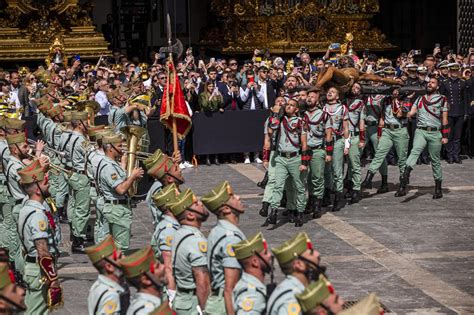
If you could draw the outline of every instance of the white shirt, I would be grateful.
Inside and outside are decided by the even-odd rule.
[[[11,91],[9,93],[9,101],[10,103],[14,103],[17,110],[21,108],[22,107],[18,97],[18,95]],[[2,92],[0,92],[0,96],[2,96],[5,94]]]
[[[267,85],[266,81],[260,81],[259,83],[260,87],[260,91],[262,94],[264,99],[263,104],[265,109],[267,109],[269,108],[268,103],[267,86]]]
[[[95,101],[99,103],[101,108],[98,114],[98,116],[103,115],[108,115],[109,113],[111,104],[110,103],[107,98],[106,93],[103,91],[98,91],[95,95]]]
[[[245,102],[247,101],[251,94],[251,89],[247,88],[245,90],[242,88],[240,88],[240,95],[242,102],[246,103]],[[262,95],[262,91],[260,90],[256,95],[260,102],[264,103],[264,96]],[[255,100],[252,96],[251,103],[250,111],[251,110],[255,110],[256,108]]]

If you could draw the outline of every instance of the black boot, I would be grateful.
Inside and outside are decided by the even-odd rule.
[[[294,223],[295,221],[296,216],[297,212],[296,210],[287,210],[287,212],[286,216],[288,217],[288,221],[291,223]]]
[[[324,192],[323,198],[322,201],[322,206],[329,206],[331,203],[331,192],[330,190],[326,188]]]
[[[59,219],[60,223],[67,224],[69,223],[67,215],[67,211],[65,211],[64,207],[59,207],[61,208],[58,208]]]
[[[257,183],[257,186],[263,189],[265,189],[266,186],[268,182],[268,171],[266,171],[264,177],[261,181]]]
[[[210,161],[209,156],[206,156],[206,164],[207,166],[211,166],[211,162]]]
[[[462,164],[462,160],[459,155],[454,156],[454,160],[453,158],[454,163],[458,164]]]
[[[447,163],[449,164],[453,164],[454,162],[454,158],[451,156],[450,155],[447,159]]]
[[[361,199],[360,195],[360,191],[357,190],[353,190],[352,193],[351,198],[349,202],[350,204],[354,204],[359,202]]]
[[[347,186],[346,184],[347,191],[345,195],[344,194],[344,198],[351,198],[351,197],[353,190],[353,182],[351,181],[347,181]]]
[[[276,224],[277,222],[277,209],[272,208],[270,211],[270,213],[265,222],[263,225],[264,226],[268,226],[270,224]]]
[[[343,197],[343,193],[341,192],[336,192],[332,210],[334,212],[339,211],[343,206],[344,199]]]
[[[81,237],[77,237],[73,236],[72,248],[71,248],[73,253],[83,253],[85,252],[85,248],[84,241]]]
[[[215,158],[215,162],[214,160],[215,164],[216,165],[220,165],[219,160],[217,155]]]
[[[320,218],[322,215],[322,211],[321,207],[322,203],[322,199],[316,199],[312,211],[313,209],[313,218]]]
[[[301,212],[297,212],[295,216],[295,220],[294,221],[295,223],[295,227],[299,227],[303,226],[304,222],[303,213]]]
[[[389,191],[388,184],[388,176],[386,175],[382,175],[382,182],[380,187],[377,191],[378,194],[385,193]]]
[[[312,213],[312,209],[315,202],[315,200],[314,196],[309,196],[304,213],[304,214],[308,214]]]
[[[362,184],[362,187],[369,189],[372,189],[372,182],[373,178],[375,175],[376,174],[369,171],[368,171],[364,180]]]
[[[263,217],[267,217],[268,215],[268,209],[270,205],[268,202],[262,202],[262,207],[259,212],[259,215]]]
[[[407,186],[412,168],[410,167],[406,167],[403,174],[400,178],[400,182],[398,190],[395,194],[395,197],[401,197],[406,195],[407,194],[406,190],[406,186]]]
[[[439,199],[443,197],[442,188],[442,181],[440,180],[435,180],[435,191],[433,195],[433,199]]]

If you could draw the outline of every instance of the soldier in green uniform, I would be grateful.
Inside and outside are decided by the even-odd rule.
[[[129,114],[134,111],[137,107],[133,105],[128,104],[127,99],[129,98],[125,91],[121,88],[117,88],[109,93],[108,94],[108,98],[112,105],[109,112],[108,121],[110,126],[113,126],[114,133],[119,133],[123,127],[125,127],[130,124],[129,121]]]
[[[167,186],[152,196],[156,208],[162,212],[162,218],[156,226],[151,241],[151,245],[155,253],[155,256],[163,262],[166,268],[165,273],[167,281],[166,288],[167,295],[170,302],[173,302],[176,292],[176,283],[172,273],[171,248],[175,233],[181,226],[169,208],[169,205],[178,201],[176,197],[180,194],[177,187],[174,183]]]
[[[326,128],[331,129],[334,136],[333,138],[334,144],[332,164],[333,176],[335,191],[335,199],[334,199],[332,211],[339,211],[343,205],[343,191],[344,187],[343,183],[344,173],[343,175],[344,155],[348,155],[351,144],[351,140],[349,132],[349,116],[347,107],[340,102],[339,92],[334,86],[328,89],[326,96],[327,102],[324,107],[326,123]]]
[[[178,202],[168,205],[182,227],[176,231],[172,245],[172,263],[174,276],[177,288],[176,296],[173,302],[173,309],[177,315],[200,314],[204,310],[210,291],[210,279],[208,267],[207,253],[208,247],[207,240],[200,230],[202,223],[208,219],[209,213],[201,202],[189,188],[177,197]]]
[[[49,314],[49,309],[58,306],[62,303],[62,289],[59,282],[56,264],[59,252],[55,239],[55,233],[56,226],[52,214],[47,210],[43,204],[45,200],[49,195],[48,186],[48,179],[38,159],[18,171],[22,188],[27,193],[28,198],[23,204],[19,214],[19,218],[17,227],[23,249],[25,256],[24,280],[27,285],[27,290],[25,300],[27,308],[26,314]]]
[[[379,142],[375,156],[370,165],[366,179],[364,181],[363,186],[366,188],[372,187],[372,180],[376,172],[381,166],[385,160],[385,158],[392,146],[394,146],[398,157],[398,164],[400,173],[400,177],[402,177],[404,170],[407,156],[409,137],[407,129],[407,123],[406,114],[411,104],[402,101],[398,88],[392,91],[392,96],[385,98],[382,104],[382,114],[379,120],[378,130]],[[400,186],[395,196],[397,196],[401,190]]]
[[[102,140],[102,146],[106,156],[102,159],[97,167],[98,171],[98,184],[104,196],[104,203],[103,214],[109,226],[110,231],[115,241],[116,246],[125,253],[129,248],[131,234],[132,214],[127,196],[126,196],[128,189],[132,186],[135,181],[140,179],[144,173],[143,169],[139,168],[135,168],[128,178],[125,171],[116,161],[121,158],[123,154],[122,145],[122,138],[118,135],[104,136]]]
[[[306,132],[304,131],[302,119],[297,116],[298,108],[298,103],[296,99],[289,99],[285,109],[285,115],[281,120],[277,119],[270,122],[268,132],[265,137],[263,153],[264,167],[268,168],[271,143],[271,139],[274,132],[278,129],[280,135],[275,153],[274,165],[275,169],[275,181],[274,192],[271,199],[271,211],[266,220],[265,224],[277,224],[277,210],[280,203],[287,178],[290,177],[293,185],[296,191],[296,205],[295,226],[303,226],[303,213],[305,209],[306,201],[306,192],[305,183],[306,171],[309,163],[310,157],[307,150],[307,143]]]
[[[162,301],[163,284],[165,283],[165,266],[156,260],[152,248],[149,246],[146,247],[136,252],[131,255],[120,260],[120,264],[124,272],[125,277],[130,284],[136,288],[138,292],[132,301],[127,312],[128,315],[147,315],[162,304],[167,302],[166,300]]]
[[[272,272],[272,268],[271,264],[272,256],[271,251],[268,250],[266,241],[264,240],[261,232],[246,240],[244,240],[236,244],[232,245],[236,258],[242,267],[243,271],[240,279],[235,286],[233,292],[233,307],[236,315],[241,315],[245,314],[250,315],[257,315],[264,314],[266,307],[267,289],[264,283],[265,274]]]
[[[59,166],[65,169],[72,169],[72,162],[66,156],[66,149],[70,142],[71,141],[73,128],[71,123],[72,113],[71,111],[64,111],[63,114],[63,130],[59,140],[58,151],[65,153],[59,158],[60,162]],[[59,176],[63,177],[57,182],[61,182],[61,189],[66,189],[67,201],[66,210],[63,214],[62,222],[68,222],[69,224],[71,239],[72,237],[72,225],[69,219],[73,217],[72,210],[73,212],[74,199],[74,195],[70,190],[68,183],[69,174],[60,172]],[[66,188],[63,187],[64,183],[66,184]]]
[[[234,194],[229,182],[225,181],[200,198],[207,209],[216,215],[218,219],[217,224],[211,231],[208,236],[208,266],[211,278],[211,284],[212,294],[208,298],[205,310],[206,314],[234,314],[232,299],[232,292],[236,284],[240,278],[241,271],[241,267],[236,258],[232,246],[246,238],[244,234],[238,227],[240,217],[245,211],[239,195]]]
[[[318,252],[314,250],[310,241],[306,233],[299,233],[293,238],[285,242],[281,246],[271,249],[278,262],[282,271],[286,275],[285,279],[278,285],[269,298],[267,304],[267,315],[296,315],[301,314],[301,309],[296,299],[295,295],[302,292],[309,283],[318,279],[323,270],[319,265],[320,257]]]
[[[162,215],[161,211],[157,208],[152,199],[152,196],[159,192],[162,188],[172,184],[179,186],[184,183],[184,178],[181,170],[179,167],[179,163],[175,158],[171,158],[167,155],[161,152],[161,150],[157,150],[155,153],[144,161],[144,165],[147,170],[147,174],[156,180],[155,181],[150,188],[146,197],[146,201],[151,211],[153,219],[153,225],[156,226],[161,219]]]
[[[318,280],[313,282],[301,293],[296,295],[296,298],[301,306],[301,310],[303,314],[339,314],[343,309],[344,300],[336,294],[332,286],[322,274]],[[358,313],[361,315],[366,313]]]
[[[366,102],[365,107],[365,114],[366,136],[371,143],[375,154],[378,149],[379,138],[378,133],[378,126],[380,118],[382,115],[382,102],[385,97],[384,95],[369,95]],[[377,193],[384,193],[388,192],[388,179],[387,164],[386,159],[383,159],[382,163],[379,169],[382,178],[382,182],[380,187],[377,191]],[[364,180],[365,183],[368,183],[367,180]],[[366,177],[370,175],[368,172]],[[371,186],[365,188],[372,188]]]
[[[365,109],[364,102],[361,96],[361,85],[358,83],[354,83],[351,89],[350,97],[347,99],[346,103],[348,108],[349,124],[349,131],[351,135],[351,144],[348,155],[349,159],[349,164],[348,171],[351,184],[348,192],[348,196],[350,199],[349,203],[351,204],[358,203],[361,199],[360,195],[361,183],[361,163],[360,159],[362,150],[365,145]]]
[[[0,263],[0,314],[18,314],[23,312],[27,309],[24,303],[25,289],[13,282],[10,276],[10,272],[9,267],[7,263]]]
[[[124,279],[119,260],[121,256],[121,252],[115,246],[113,238],[109,235],[101,242],[93,246],[85,248],[85,251],[92,263],[99,273],[98,277],[90,289],[88,297],[88,314],[95,315],[111,314],[116,315],[125,314],[129,305],[130,293]]]
[[[311,155],[311,159],[309,163],[308,186],[308,193],[309,195],[307,213],[312,213],[314,218],[319,218],[322,214],[322,201],[324,193],[324,177],[326,162],[331,162],[333,150],[332,133],[332,128],[326,128],[325,115],[319,100],[320,96],[320,90],[315,88],[308,91],[308,95],[306,100],[307,106],[303,119],[307,135],[307,145]]]
[[[73,128],[72,135],[69,143],[65,149],[66,155],[72,165],[71,174],[67,180],[74,201],[71,207],[72,218],[70,218],[72,225],[72,251],[78,253],[83,253],[85,248],[86,232],[87,223],[90,216],[90,203],[91,199],[90,192],[90,183],[89,179],[85,173],[86,146],[87,142],[88,112],[79,112],[73,111],[71,118],[71,124]]]
[[[435,183],[435,191],[433,195],[433,199],[437,199],[442,198],[442,171],[440,159],[440,154],[442,145],[448,143],[449,130],[448,113],[448,103],[446,97],[438,93],[440,80],[436,78],[431,78],[427,86],[427,95],[418,97],[407,116],[412,117],[418,113],[417,126],[415,133],[413,148],[406,162],[406,166],[400,184],[401,189],[398,196],[406,196],[406,186],[408,182],[411,171],[415,166],[419,156],[427,146],[430,157]]]

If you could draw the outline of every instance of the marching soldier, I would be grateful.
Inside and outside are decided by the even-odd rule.
[[[171,158],[167,155],[161,152],[161,150],[157,150],[153,155],[148,158],[143,162],[148,174],[155,179],[155,181],[150,188],[146,197],[146,201],[151,211],[153,219],[153,224],[155,227],[161,219],[162,215],[161,211],[156,206],[153,202],[152,196],[168,185],[174,184],[179,186],[184,183],[184,177],[178,163],[175,158]]]
[[[166,289],[168,299],[172,302],[176,294],[176,283],[173,275],[171,257],[171,251],[172,245],[176,231],[181,227],[176,218],[170,210],[169,205],[178,201],[179,190],[175,184],[172,184],[167,186],[152,196],[156,208],[162,212],[163,216],[156,226],[151,241],[151,245],[157,258],[165,264],[165,275],[167,280]]]
[[[440,93],[446,97],[450,107],[448,118],[451,129],[446,147],[448,162],[449,164],[456,163],[463,163],[460,157],[461,145],[461,139],[464,121],[467,120],[469,112],[469,98],[467,95],[466,82],[460,79],[460,66],[456,63],[448,63],[449,73],[449,77],[440,87]]]
[[[344,187],[343,183],[344,173],[343,169],[344,161],[344,155],[348,155],[351,144],[351,139],[349,133],[349,116],[347,107],[340,102],[339,92],[334,86],[328,89],[326,96],[327,102],[324,108],[326,123],[326,128],[330,128],[334,137],[333,136],[334,145],[332,163],[333,174],[335,190],[336,191],[332,211],[339,211],[343,206],[344,197],[343,192]]]
[[[71,113],[71,124],[73,128],[70,140],[66,148],[66,155],[71,163],[71,173],[67,181],[74,199],[71,208],[70,212],[73,216],[69,218],[72,224],[72,251],[78,253],[84,253],[86,237],[86,229],[90,214],[90,203],[91,199],[90,192],[90,183],[85,171],[86,146],[88,142],[87,136],[88,122],[88,112],[75,112]]]
[[[409,136],[408,135],[406,114],[412,104],[403,102],[400,98],[399,89],[396,89],[392,92],[392,96],[384,99],[382,106],[382,114],[379,120],[378,131],[379,142],[375,156],[370,165],[367,176],[362,185],[366,188],[372,188],[372,180],[377,170],[379,169],[390,149],[394,146],[398,157],[398,162],[400,177],[402,177],[404,170],[407,156]],[[402,189],[399,186],[399,191],[395,194],[396,198]]]
[[[140,179],[144,173],[143,169],[139,168],[135,168],[128,178],[124,169],[115,161],[123,156],[122,137],[118,135],[112,135],[110,136],[104,136],[102,140],[102,146],[106,156],[102,159],[97,167],[98,171],[97,179],[100,189],[104,195],[104,203],[103,214],[108,224],[116,245],[122,252],[126,252],[129,248],[131,234],[132,214],[129,203],[128,197],[126,196],[128,189],[132,186],[135,181]]]
[[[306,200],[305,177],[310,158],[307,149],[307,139],[306,132],[303,127],[303,123],[301,118],[297,116],[298,108],[298,101],[295,99],[289,99],[285,108],[285,116],[280,120],[275,118],[270,122],[268,132],[265,136],[265,140],[263,152],[264,167],[268,169],[270,156],[271,140],[274,132],[278,129],[280,134],[276,148],[274,164],[275,170],[275,181],[274,192],[270,201],[271,208],[270,213],[267,218],[265,224],[277,224],[277,210],[282,197],[286,179],[290,177],[296,191],[296,205],[295,226],[299,227],[303,225],[303,213],[305,209]]]
[[[64,128],[60,137],[58,147],[58,151],[65,153],[60,159],[60,164],[59,166],[65,169],[72,169],[72,163],[70,159],[66,158],[66,149],[71,141],[73,129],[71,122],[72,115],[72,111],[64,111],[63,114],[63,124]],[[67,203],[66,210],[63,214],[62,218],[62,222],[69,223],[71,239],[72,239],[72,224],[68,219],[73,217],[72,210],[73,212],[74,199],[74,195],[70,191],[68,183],[68,174],[64,173],[60,173],[58,176],[62,177],[59,181],[61,184],[61,189],[66,189],[67,199],[68,199]],[[64,188],[64,183],[66,184],[66,188]]]
[[[264,314],[266,307],[267,289],[264,283],[265,274],[272,272],[272,267],[271,263],[272,255],[268,248],[261,232],[246,240],[244,240],[236,244],[232,245],[235,253],[235,257],[239,262],[242,267],[243,271],[240,279],[235,286],[233,293],[233,307],[236,314],[241,315],[245,314],[250,315]]]
[[[209,214],[200,200],[196,198],[191,190],[187,189],[178,196],[178,202],[169,205],[171,210],[181,225],[181,228],[176,231],[172,244],[172,263],[174,276],[177,288],[176,296],[172,304],[173,308],[177,315],[183,315],[201,313],[205,308],[210,291],[210,280],[209,276],[207,255],[208,245],[206,239],[200,230],[202,223],[208,220]]]
[[[282,271],[286,277],[276,288],[268,299],[266,315],[299,314],[301,309],[296,299],[296,294],[302,293],[304,289],[308,286],[310,282],[318,279],[323,270],[319,265],[320,257],[318,252],[314,250],[310,241],[306,233],[299,233],[293,238],[283,243],[280,247],[272,248],[272,251],[278,262]]]
[[[0,263],[0,313],[8,315],[11,314],[16,314],[24,312],[26,309],[24,302],[25,290],[23,287],[19,286],[12,281],[11,276],[11,272],[7,263]]]
[[[124,272],[125,277],[130,284],[136,288],[138,292],[132,301],[126,315],[147,315],[162,304],[168,301],[162,301],[163,284],[165,283],[165,266],[155,259],[152,248],[149,246],[146,247],[136,252],[131,255],[120,260],[120,264]]]
[[[354,83],[351,89],[351,97],[347,99],[347,103],[349,120],[349,131],[351,135],[351,144],[348,155],[349,159],[349,164],[348,171],[350,180],[352,184],[348,192],[350,199],[349,203],[352,204],[359,202],[361,198],[360,194],[361,182],[361,152],[365,145],[366,138],[365,137],[365,106],[364,101],[361,96],[361,85],[358,83]]]
[[[319,279],[319,280],[312,282],[302,293],[295,295],[301,307],[302,314],[339,314],[343,309],[344,300],[337,295],[332,286],[322,274]],[[362,315],[366,315],[369,313],[356,313]],[[376,314],[380,315],[380,312]]]
[[[216,215],[218,219],[217,224],[210,232],[208,238],[208,266],[211,278],[211,283],[212,295],[208,298],[205,310],[207,314],[234,314],[232,299],[232,292],[236,284],[240,278],[241,271],[241,267],[236,258],[232,246],[246,238],[242,231],[238,227],[240,217],[245,211],[239,195],[234,194],[232,188],[228,182],[224,181],[210,192],[202,197],[201,199],[207,209]]]
[[[85,251],[92,263],[99,273],[98,278],[89,290],[88,303],[88,311],[89,315],[115,314],[113,315],[125,314],[129,306],[130,294],[128,287],[124,280],[119,262],[122,253],[115,246],[113,238],[109,235],[101,242],[93,246],[86,248]]]
[[[307,140],[308,150],[310,151],[311,159],[309,163],[308,189],[309,199],[308,201],[309,207],[307,212],[313,214],[313,218],[319,218],[322,214],[321,208],[325,185],[324,180],[326,163],[331,161],[333,152],[332,129],[326,128],[325,115],[321,105],[319,102],[321,90],[315,88],[308,91],[307,102],[307,109],[303,118],[307,132]]]
[[[45,200],[49,195],[49,188],[48,179],[43,168],[38,160],[35,161],[19,170],[20,181],[22,188],[29,197],[23,204],[19,214],[18,226],[18,231],[25,255],[24,281],[27,283],[27,289],[25,301],[27,308],[26,314],[49,314],[49,309],[58,306],[62,303],[62,289],[59,282],[56,263],[59,254],[59,250],[55,240],[56,226],[52,214],[47,210],[43,204]]]
[[[402,188],[399,195],[406,195],[406,187],[411,171],[415,165],[419,156],[425,147],[427,147],[431,158],[433,174],[435,181],[435,191],[433,195],[433,199],[437,199],[442,198],[442,171],[440,158],[441,146],[448,143],[449,128],[448,119],[448,103],[446,97],[438,93],[440,81],[436,78],[431,78],[427,87],[427,95],[419,97],[407,115],[409,118],[418,113],[418,119],[413,148],[406,162],[406,166],[400,184]]]

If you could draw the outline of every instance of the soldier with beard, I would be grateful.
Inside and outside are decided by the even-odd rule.
[[[253,315],[264,314],[266,307],[266,301],[268,293],[264,282],[265,274],[273,272],[272,267],[272,254],[268,249],[267,244],[261,232],[246,240],[244,240],[232,246],[236,258],[242,267],[243,271],[240,279],[237,283],[233,291],[233,309],[237,315],[242,315],[244,314]]]
[[[129,305],[130,293],[128,287],[123,278],[123,273],[118,261],[121,257],[121,253],[115,246],[113,238],[109,235],[101,242],[93,246],[86,248],[85,251],[92,263],[99,273],[98,278],[90,289],[88,299],[88,311],[90,315],[103,314],[112,314],[116,315],[123,314],[127,311]]]
[[[12,281],[11,274],[9,267],[7,263],[2,262],[0,265],[0,314],[4,314],[6,315],[22,313],[27,309],[24,303],[25,293],[25,289],[18,285]]]
[[[166,285],[165,276],[165,265],[156,260],[152,249],[149,245],[131,255],[120,260],[119,263],[123,270],[125,276],[128,282],[137,289],[138,292],[132,301],[126,314],[133,315],[147,315],[162,304],[168,302],[162,300],[163,285]]]

